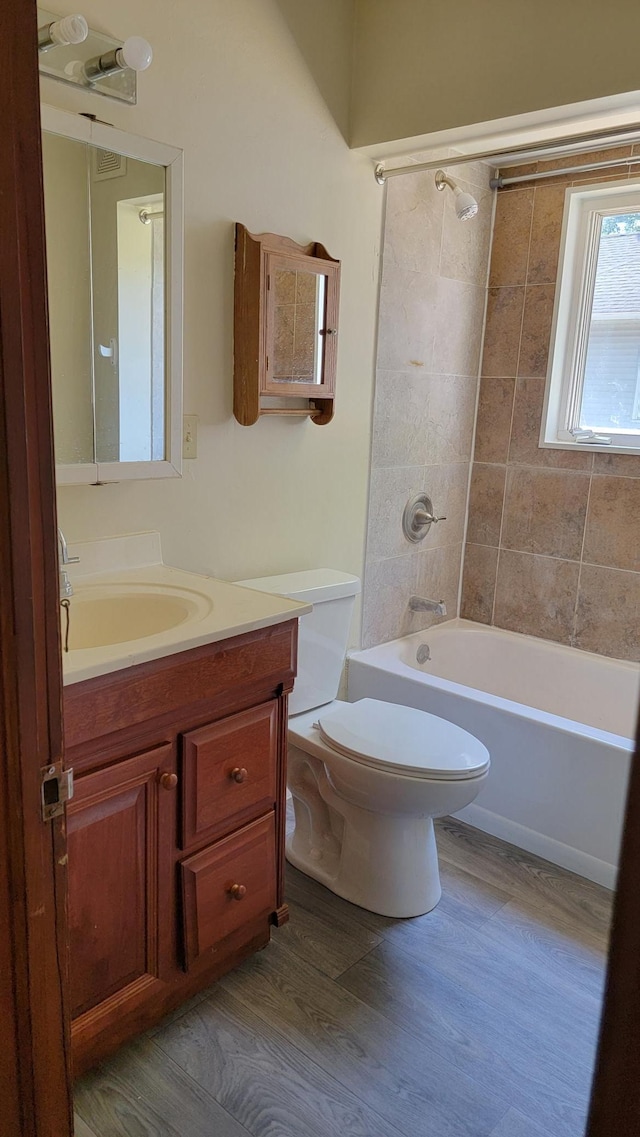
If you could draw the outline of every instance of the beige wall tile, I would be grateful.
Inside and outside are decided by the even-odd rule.
[[[504,548],[579,561],[581,553],[589,488],[589,476],[565,471],[531,469],[527,467],[510,467],[508,471],[503,520],[502,543]]]
[[[467,376],[477,378],[482,347],[482,335],[486,295],[483,287],[457,280],[439,277],[437,292],[437,323],[434,344],[432,369],[434,373]]]
[[[439,617],[432,613],[412,613],[411,630],[415,631],[430,627],[456,616],[458,611],[458,598],[463,548],[461,544],[426,550],[418,555],[418,566],[416,584],[416,591],[419,596],[438,601],[444,600],[447,610],[447,617]]]
[[[436,190],[434,173],[424,172],[418,174],[390,179],[386,186],[387,197],[384,239],[384,267],[396,266],[400,268],[425,273],[437,273],[440,259],[445,196]]]
[[[423,469],[424,481],[423,490],[431,498],[435,516],[445,516],[445,520],[432,525],[427,535],[419,546],[424,549],[452,544],[460,545],[463,541],[466,516],[469,473],[469,462],[461,462],[436,466],[428,466]]]
[[[575,647],[617,658],[640,662],[640,573],[584,565],[581,572],[576,624]]]
[[[419,554],[413,553],[404,556],[381,560],[370,560],[366,565],[363,619],[363,646],[367,647],[406,635],[412,630],[412,616],[408,608],[409,597],[415,593]]]
[[[401,556],[414,550],[414,546],[404,535],[402,528],[402,517],[406,502],[419,493],[423,492],[424,480],[424,468],[416,466],[408,468],[385,468],[372,470],[371,476],[367,546],[367,556],[376,559]]]
[[[462,608],[463,615],[542,637],[625,658],[637,656],[640,567],[640,456],[541,449],[539,441],[566,186],[597,180],[597,173],[585,171],[585,175],[567,175],[505,190],[498,193],[491,260],[489,302],[475,437],[474,474],[471,486]],[[621,155],[619,148],[570,159],[573,165]],[[496,537],[503,470],[506,460],[507,474],[501,533]],[[554,170],[568,164],[565,157],[536,164],[540,170]],[[625,166],[602,172],[604,180],[626,176]],[[584,580],[576,618],[578,572]],[[504,177],[533,171],[534,165],[504,173]],[[501,540],[501,550],[483,543]],[[492,616],[497,560],[498,564],[494,612]]]
[[[517,374],[524,376],[545,376],[547,370],[555,290],[555,285],[542,284],[526,286],[521,341],[517,370]]]
[[[515,384],[515,378],[495,378],[483,377],[480,382],[480,390],[478,404],[475,435],[475,461],[505,463],[508,455]]]
[[[505,488],[506,466],[474,463],[471,480],[467,537],[468,542],[484,545],[499,546]]]
[[[565,193],[565,186],[555,186],[536,188],[535,192],[527,278],[527,284],[555,283],[557,274]]]
[[[415,272],[384,263],[380,297],[378,353],[378,367],[385,370],[418,371],[429,373],[432,368],[433,347],[437,317],[437,291],[438,279],[435,273]]]
[[[393,466],[399,467],[423,465],[426,460],[426,448],[425,435],[428,416],[430,384],[427,375],[380,371],[377,375],[372,446],[372,467]]]
[[[439,375],[430,377],[425,442],[426,464],[446,464],[470,460],[472,452],[477,380],[456,375]]]
[[[506,629],[553,640],[567,644],[571,643],[574,611],[578,583],[579,567],[577,563],[524,553],[502,550],[499,557],[494,614],[494,623]]]
[[[640,478],[640,455],[627,455],[599,453],[593,455],[594,461],[594,474],[609,474],[635,478]]]
[[[457,376],[440,375],[426,376],[378,372],[373,435],[372,464],[374,468],[385,466],[408,466],[448,464],[471,460],[476,392],[476,380]]]
[[[480,161],[474,162],[462,163],[456,166],[452,173],[455,181],[460,184],[469,183],[469,191],[477,197],[477,189],[488,191],[490,179],[493,177],[494,165]],[[452,147],[448,150],[450,156],[458,155],[462,152]],[[427,151],[422,160],[428,160],[432,155]]]
[[[640,479],[609,476],[593,477],[589,501],[583,556],[585,562],[640,572]]]
[[[507,193],[501,191],[497,193],[496,211],[493,240],[491,252],[490,285],[498,287],[508,285],[524,285],[526,281],[529,250],[529,242],[533,208],[534,191],[531,186]]]
[[[486,324],[482,362],[482,374],[488,376],[512,376],[516,374],[519,351],[525,289],[521,287],[490,288],[488,294]]]
[[[495,592],[498,555],[498,549],[486,546],[467,543],[464,561],[464,576],[462,593],[461,614],[464,618],[487,624],[491,624]]]
[[[516,383],[514,407],[508,458],[510,463],[544,467],[553,467],[580,470],[587,470],[591,468],[594,455],[584,452],[573,452],[540,447],[539,443],[545,386],[545,379],[541,377],[519,377]]]

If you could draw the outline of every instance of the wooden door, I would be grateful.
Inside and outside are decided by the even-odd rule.
[[[163,977],[175,968],[174,877],[176,814],[175,748],[168,743],[78,779],[68,813],[70,993],[74,1048],[85,1060],[94,1040],[135,1014],[163,985]]]
[[[69,1137],[72,1132],[68,1018],[65,1005],[66,979],[65,845],[63,819],[43,822],[40,797],[41,769],[62,764],[61,697],[55,523],[55,498],[46,307],[46,286],[35,0],[4,0],[0,6],[0,113],[2,124],[0,171],[0,1051],[0,1136],[5,1137]]]

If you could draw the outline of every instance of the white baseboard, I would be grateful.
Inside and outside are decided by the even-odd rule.
[[[617,866],[604,861],[474,804],[471,804],[454,815],[472,826],[510,843],[610,889],[615,889],[617,878]]]

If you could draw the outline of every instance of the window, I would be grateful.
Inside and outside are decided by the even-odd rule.
[[[567,189],[547,386],[540,446],[567,449],[580,448],[627,453],[640,451],[640,184],[626,182]]]

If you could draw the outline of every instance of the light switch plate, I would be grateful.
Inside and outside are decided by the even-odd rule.
[[[183,420],[183,459],[193,459],[197,458],[197,437],[198,415],[184,415]]]

